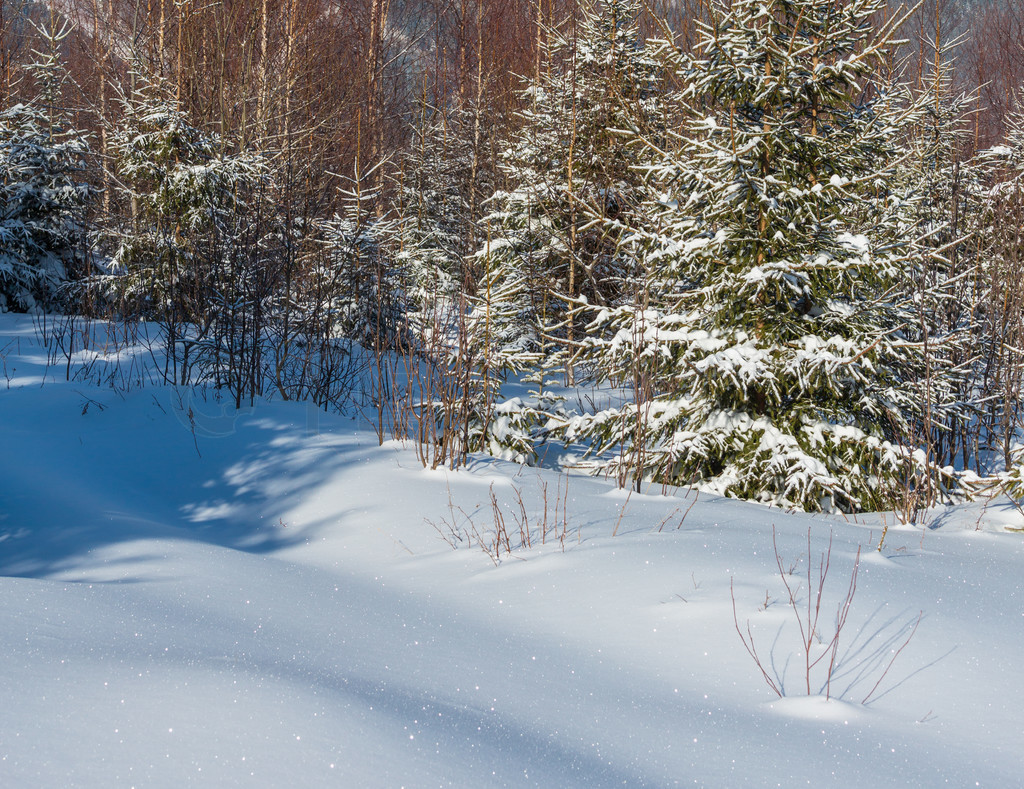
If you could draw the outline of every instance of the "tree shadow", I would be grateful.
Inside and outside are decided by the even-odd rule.
[[[320,414],[316,423],[327,430],[348,431],[343,441],[331,433],[310,431],[306,405],[273,402],[236,415],[224,411],[218,428],[210,435],[210,419],[204,420],[206,436],[195,435],[173,415],[181,399],[172,389],[140,391],[123,398],[123,408],[112,393],[88,393],[100,405],[88,410],[69,403],[66,387],[59,397],[51,396],[56,412],[51,419],[29,417],[24,430],[6,431],[5,451],[0,458],[0,575],[33,578],[60,577],[95,581],[109,574],[92,570],[75,575],[80,566],[134,564],[109,549],[139,542],[135,564],[144,563],[154,540],[191,540],[252,553],[269,553],[305,541],[303,530],[285,523],[280,516],[344,469],[365,461],[371,448],[353,436],[350,422],[341,417]],[[49,386],[34,393],[8,393],[8,403],[17,407],[16,396],[44,396]],[[129,573],[118,580],[144,580]]]

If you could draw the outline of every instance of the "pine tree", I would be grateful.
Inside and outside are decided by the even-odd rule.
[[[59,55],[60,43],[70,34],[70,26],[53,25],[37,29],[48,46],[28,68],[38,88],[38,95],[29,104],[16,104],[0,113],[0,310],[13,309],[21,311],[55,307],[62,284],[72,275],[80,275],[86,269],[85,210],[95,192],[83,179],[89,148],[86,136],[72,126],[63,105],[63,84],[66,76]]]
[[[634,477],[701,486],[722,494],[788,507],[855,510],[894,504],[907,483],[907,466],[924,466],[923,456],[903,443],[922,411],[912,382],[921,376],[922,357],[914,313],[905,299],[916,255],[909,195],[900,193],[897,177],[902,131],[920,111],[899,89],[886,89],[876,76],[878,65],[892,52],[897,19],[872,29],[885,0],[736,0],[714,5],[710,23],[700,25],[698,55],[688,59],[667,45],[662,49],[684,86],[674,100],[685,127],[666,143],[645,142],[661,156],[651,173],[661,231],[646,233],[646,293],[629,306],[596,314],[590,356],[622,379],[641,366],[647,399],[575,420],[569,436],[591,438],[597,450],[616,448]]]

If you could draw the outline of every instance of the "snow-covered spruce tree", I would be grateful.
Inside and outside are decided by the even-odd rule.
[[[239,400],[243,387],[250,396],[259,388],[259,322],[254,316],[262,311],[268,295],[262,262],[252,257],[259,252],[258,223],[269,168],[262,156],[248,151],[233,151],[225,139],[194,127],[163,80],[140,73],[132,75],[135,86],[122,100],[122,116],[110,138],[117,178],[119,203],[127,213],[108,233],[112,248],[107,275],[99,280],[126,312],[160,320],[168,335],[168,379],[187,382],[197,362],[204,377],[211,376],[218,385],[228,386]],[[246,369],[244,384],[236,376]]]
[[[444,335],[461,278],[465,205],[460,188],[467,167],[466,154],[443,118],[431,117],[432,110],[424,105],[409,148],[400,154],[397,174],[393,174],[393,203],[378,211],[388,200],[379,187],[390,161],[380,162],[368,169],[361,169],[358,162],[352,175],[342,177],[339,212],[314,224],[319,251],[309,258],[310,265],[296,284],[290,314],[295,328],[304,338],[307,353],[291,361],[300,367],[299,374],[289,376],[319,404],[335,401],[341,371],[349,366],[338,349],[353,347],[337,340],[354,341],[373,356],[374,391],[369,394],[377,401],[389,396],[384,365],[394,365],[395,359],[384,360],[392,352],[423,354],[430,343],[447,349]]]
[[[401,392],[396,389],[396,351],[408,347],[407,302],[406,284],[394,256],[400,236],[400,224],[393,217],[378,210],[382,199],[375,173],[386,164],[381,161],[368,170],[360,170],[357,161],[355,173],[346,179],[347,185],[342,190],[343,212],[320,224],[327,252],[326,267],[313,272],[321,285],[318,309],[325,309],[326,324],[322,335],[328,340],[339,335],[352,340],[366,352],[369,373],[363,393],[375,411],[374,424],[379,442],[384,442],[387,433],[396,438],[404,437],[403,422],[397,418]]]
[[[621,237],[636,220],[643,193],[637,147],[629,145],[628,134],[647,133],[658,121],[656,65],[638,31],[639,0],[595,0],[582,5],[577,23],[548,31],[545,65],[524,90],[520,129],[504,153],[502,163],[511,185],[489,199],[490,212],[483,220],[486,242],[474,257],[482,274],[469,326],[469,345],[478,350],[481,400],[480,448],[499,453],[501,446],[513,447],[513,457],[530,457],[529,446],[553,403],[542,402],[546,376],[562,368],[571,381],[567,350],[577,343],[582,329],[576,316],[580,304],[606,304],[618,301],[637,272],[634,259],[624,253]],[[528,405],[517,399],[496,406],[503,377],[532,369],[540,386]],[[492,426],[491,413],[500,414]]]
[[[398,244],[399,226],[393,216],[377,216],[375,207],[381,199],[379,192],[368,184],[374,183],[379,165],[346,179],[341,191],[342,211],[319,224],[328,256],[326,268],[316,275],[323,279],[322,289],[332,325],[326,335],[336,333],[355,340],[367,348],[378,348],[382,351],[395,348],[405,330],[406,294],[400,270],[394,265],[393,253]]]
[[[986,471],[985,465],[1010,469],[1012,491],[1016,496],[1024,495],[1024,453],[1019,451],[1020,431],[1024,390],[1024,294],[1021,288],[1024,256],[1024,89],[1022,85],[1014,109],[1007,118],[1007,133],[1003,144],[979,153],[976,164],[988,186],[977,230],[980,278],[985,290],[977,309],[980,364],[980,393],[984,397],[979,440],[981,457],[979,471]]]
[[[395,209],[398,247],[394,259],[404,282],[410,328],[424,340],[438,328],[438,321],[446,325],[450,320],[450,311],[460,284],[466,280],[463,265],[466,234],[464,226],[469,210],[461,188],[470,176],[472,164],[464,145],[460,144],[450,118],[424,103],[420,105],[418,118],[409,147],[401,156]]]
[[[521,351],[553,354],[562,338],[572,341],[576,332],[568,314],[580,296],[596,304],[616,301],[626,279],[637,272],[630,258],[622,255],[618,238],[643,199],[636,147],[628,144],[627,133],[645,132],[657,122],[656,65],[638,32],[639,0],[594,0],[583,5],[576,25],[550,30],[544,68],[525,89],[521,128],[503,155],[503,166],[510,178],[511,189],[497,192],[489,202],[492,211],[484,220],[489,241],[477,255],[492,291],[508,299],[514,292],[518,327],[503,330],[516,336],[515,344]]]
[[[37,29],[47,46],[27,69],[36,82],[37,96],[27,104],[16,104],[0,113],[0,311],[54,307],[62,284],[71,276],[83,274],[86,268],[85,210],[95,191],[83,180],[89,148],[86,136],[73,127],[63,105],[63,85],[65,74],[59,55],[60,45],[72,28],[51,26]]]
[[[886,91],[873,79],[877,65],[892,52],[896,19],[874,30],[885,0],[737,0],[713,4],[710,23],[700,25],[698,54],[690,60],[666,45],[664,52],[685,87],[673,99],[685,125],[666,145],[645,141],[662,154],[652,172],[662,230],[649,234],[645,256],[647,293],[628,309],[600,312],[592,325],[593,333],[612,332],[609,340],[593,339],[590,359],[621,379],[641,365],[650,399],[576,420],[569,436],[593,439],[596,453],[616,449],[634,477],[701,486],[725,495],[795,508],[856,510],[892,506],[907,485],[907,460],[928,474],[924,457],[903,443],[922,410],[914,385],[922,365],[914,312],[904,299],[917,257],[909,206],[896,177],[903,129],[920,113],[899,90]]]
[[[923,447],[929,459],[940,466],[958,464],[966,468],[977,448],[971,434],[977,419],[977,341],[979,329],[974,315],[982,293],[974,231],[982,212],[982,191],[977,169],[969,163],[973,141],[968,121],[976,98],[952,90],[953,54],[961,40],[943,41],[939,24],[933,38],[921,42],[934,52],[932,71],[923,89],[923,109],[908,136],[912,155],[906,158],[901,169],[908,187],[916,196],[912,213],[919,242],[913,294],[925,364],[918,385],[923,409],[917,443]],[[931,405],[937,402],[946,405],[937,413]],[[930,494],[930,487],[925,480],[921,490]]]

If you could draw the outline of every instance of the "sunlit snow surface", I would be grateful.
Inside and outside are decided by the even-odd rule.
[[[137,349],[139,367],[110,386],[103,357],[69,383],[65,358],[48,358],[31,317],[1,315],[0,331],[0,787],[336,786],[340,787],[1017,786],[1024,761],[1024,674],[1018,669],[1024,638],[1024,558],[1019,513],[1004,501],[932,513],[925,528],[891,527],[882,554],[873,551],[887,516],[821,519],[700,495],[624,494],[604,479],[570,478],[566,521],[539,543],[546,485],[549,528],[566,482],[555,474],[482,458],[458,472],[424,470],[411,448],[378,439],[352,415],[327,415],[293,403],[261,403],[238,414],[209,395],[136,382],[149,351]],[[831,700],[807,696],[799,634],[771,548],[774,526],[784,567],[804,577],[809,527],[814,564],[834,537],[823,624],[827,640],[859,546],[864,549],[854,601],[840,643]],[[495,563],[476,545],[453,550],[442,537],[493,530],[492,490],[517,543],[521,494],[535,543]],[[777,699],[746,652],[733,624],[731,582],[739,620],[788,697]],[[861,704],[922,611],[921,624],[866,706]]]

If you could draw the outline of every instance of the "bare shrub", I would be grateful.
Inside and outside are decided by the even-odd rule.
[[[812,555],[810,533],[808,528],[806,555],[800,559],[807,566],[804,578],[796,580],[794,564],[787,570],[778,549],[776,531],[773,526],[773,547],[777,568],[785,590],[785,598],[797,624],[800,638],[797,652],[802,663],[801,676],[805,695],[824,695],[826,699],[841,698],[856,685],[874,680],[867,694],[860,699],[860,704],[866,704],[874,697],[896,659],[912,639],[922,618],[920,613],[913,622],[897,629],[895,635],[884,627],[875,631],[868,640],[881,639],[879,649],[866,649],[864,643],[854,650],[859,634],[855,634],[849,648],[840,651],[840,640],[847,628],[848,618],[856,591],[860,560],[860,547],[857,552],[846,591],[839,599],[829,637],[826,623],[821,619],[825,607],[825,588],[831,565],[833,543],[831,534],[827,549],[820,556],[816,566]],[[785,669],[789,661],[785,661],[780,675],[775,658],[775,644],[769,659],[758,651],[749,619],[742,629],[738,616],[734,586],[731,580],[730,586],[735,628],[745,649],[756,665],[767,685],[780,698],[786,696]],[[838,694],[833,691],[833,682],[843,678],[853,678],[846,688]],[[909,634],[901,641],[902,636],[909,627]]]
[[[558,479],[553,497],[547,480],[537,479],[541,502],[540,509],[528,506],[520,487],[513,485],[513,501],[508,501],[498,495],[492,482],[487,495],[491,519],[491,527],[479,527],[474,517],[481,514],[479,508],[471,514],[453,502],[450,485],[448,489],[448,515],[438,523],[425,519],[452,549],[477,546],[497,565],[517,552],[556,541],[561,550],[565,550],[570,531],[568,508],[569,476],[561,475]]]

